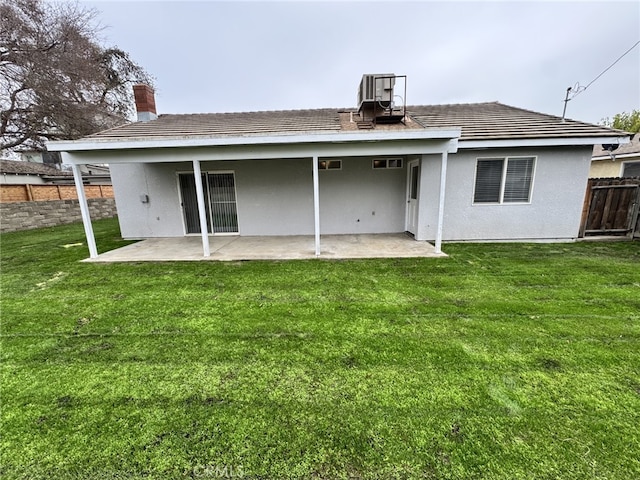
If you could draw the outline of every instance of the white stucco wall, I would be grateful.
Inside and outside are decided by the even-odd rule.
[[[418,228],[414,234],[417,239],[422,240],[434,240],[436,236],[438,221],[438,210],[440,193],[441,155],[424,155],[420,160],[420,178],[418,190],[419,204],[418,217],[419,215]],[[455,160],[457,155],[449,155],[448,164]],[[449,196],[455,196],[455,192],[448,192]],[[452,185],[449,181],[447,185]]]
[[[443,241],[536,240],[567,240],[577,238],[591,156],[591,147],[567,148],[553,148],[464,151],[449,155],[444,216]],[[239,229],[240,235],[313,235],[312,159],[300,159],[201,162],[202,171],[231,171],[235,172]],[[405,228],[407,165],[406,157],[402,169],[372,170],[370,157],[343,157],[342,170],[319,171],[321,234],[403,232]],[[111,164],[111,171],[123,238],[183,236],[185,232],[182,210],[179,201],[177,173],[192,171],[192,163],[186,162],[150,164]],[[473,205],[476,158],[489,156],[533,156],[537,157],[530,204]],[[420,202],[418,239],[432,240],[436,238],[441,160],[440,155],[426,155],[421,160]],[[144,193],[150,197],[146,204],[139,200]]]
[[[386,233],[405,231],[406,159],[400,169],[372,169],[372,157],[342,158],[342,170],[327,170],[319,172],[320,199],[320,232],[326,234],[367,233]]]
[[[181,208],[179,202],[176,172],[180,164],[160,163],[162,164],[115,164],[111,166],[111,175],[121,231],[123,238],[136,238],[182,236],[184,234]],[[148,195],[149,203],[142,203],[140,195]]]
[[[535,240],[567,240],[576,238],[578,234],[591,156],[591,147],[565,148],[548,149],[510,149],[467,151],[463,150],[449,156],[444,217],[443,240],[448,241]],[[505,157],[510,156],[533,156],[537,157],[530,204],[473,204],[476,159],[482,157]],[[440,169],[440,159],[429,157],[425,170],[430,177],[428,196],[428,211],[424,213],[426,220],[423,225],[425,238],[434,240],[437,226],[437,197]]]
[[[283,160],[260,160],[201,162],[202,172],[235,172],[239,233],[246,236],[259,235],[310,235],[314,234],[312,159],[287,159]],[[404,231],[406,164],[401,169],[373,170],[370,158],[344,158],[342,162],[342,170],[319,171],[321,232],[325,234],[358,233],[383,233]],[[115,164],[111,166],[114,189],[123,238],[182,236],[186,233],[179,199],[177,173],[191,171],[192,166],[189,162],[154,164]],[[142,203],[139,197],[144,194],[148,195],[149,203]]]
[[[313,195],[311,159],[287,159],[285,160],[263,160],[220,162],[203,162],[201,166],[203,171],[233,171],[235,175],[239,234],[247,236],[266,235],[278,235],[313,234]]]

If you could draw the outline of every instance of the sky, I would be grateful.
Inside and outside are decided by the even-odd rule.
[[[342,107],[356,107],[356,93],[363,73],[390,73],[407,76],[406,104],[421,105],[499,101],[508,105],[561,116],[567,87],[572,87],[566,117],[595,124],[618,113],[640,108],[640,44],[594,82],[590,83],[640,39],[640,1],[540,1],[534,2],[512,1],[411,1],[287,1],[279,2],[257,1],[114,1],[80,2],[97,10],[105,45],[116,45],[126,51],[155,78],[157,113],[202,113]]]

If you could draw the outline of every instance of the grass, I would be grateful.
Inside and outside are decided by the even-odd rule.
[[[2,300],[2,445],[0,475],[6,479],[121,479],[246,478],[387,479],[396,478],[471,479],[640,479],[640,243],[512,244],[445,245],[450,258],[329,261],[79,264],[87,254],[81,224],[33,231],[1,236]],[[97,244],[105,250],[123,245],[115,220],[95,222]]]

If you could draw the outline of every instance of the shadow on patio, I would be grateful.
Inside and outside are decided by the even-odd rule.
[[[97,258],[84,260],[88,262],[128,262],[151,261],[195,261],[280,260],[303,259],[404,258],[419,257],[446,257],[445,253],[436,253],[434,246],[427,242],[417,241],[403,233],[390,234],[322,235],[321,240],[321,253],[319,257],[315,257],[314,236],[241,236],[210,236],[211,257],[205,258],[203,254],[201,236],[147,239],[118,249],[100,254]]]

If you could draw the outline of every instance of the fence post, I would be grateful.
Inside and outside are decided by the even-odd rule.
[[[635,202],[631,216],[630,233],[630,239],[633,240],[637,235],[640,239],[640,183],[637,187]]]
[[[595,180],[591,178],[588,179],[584,203],[583,202],[582,219],[578,236],[579,238],[583,238],[585,235],[585,231],[591,204],[592,196],[592,186]]]

